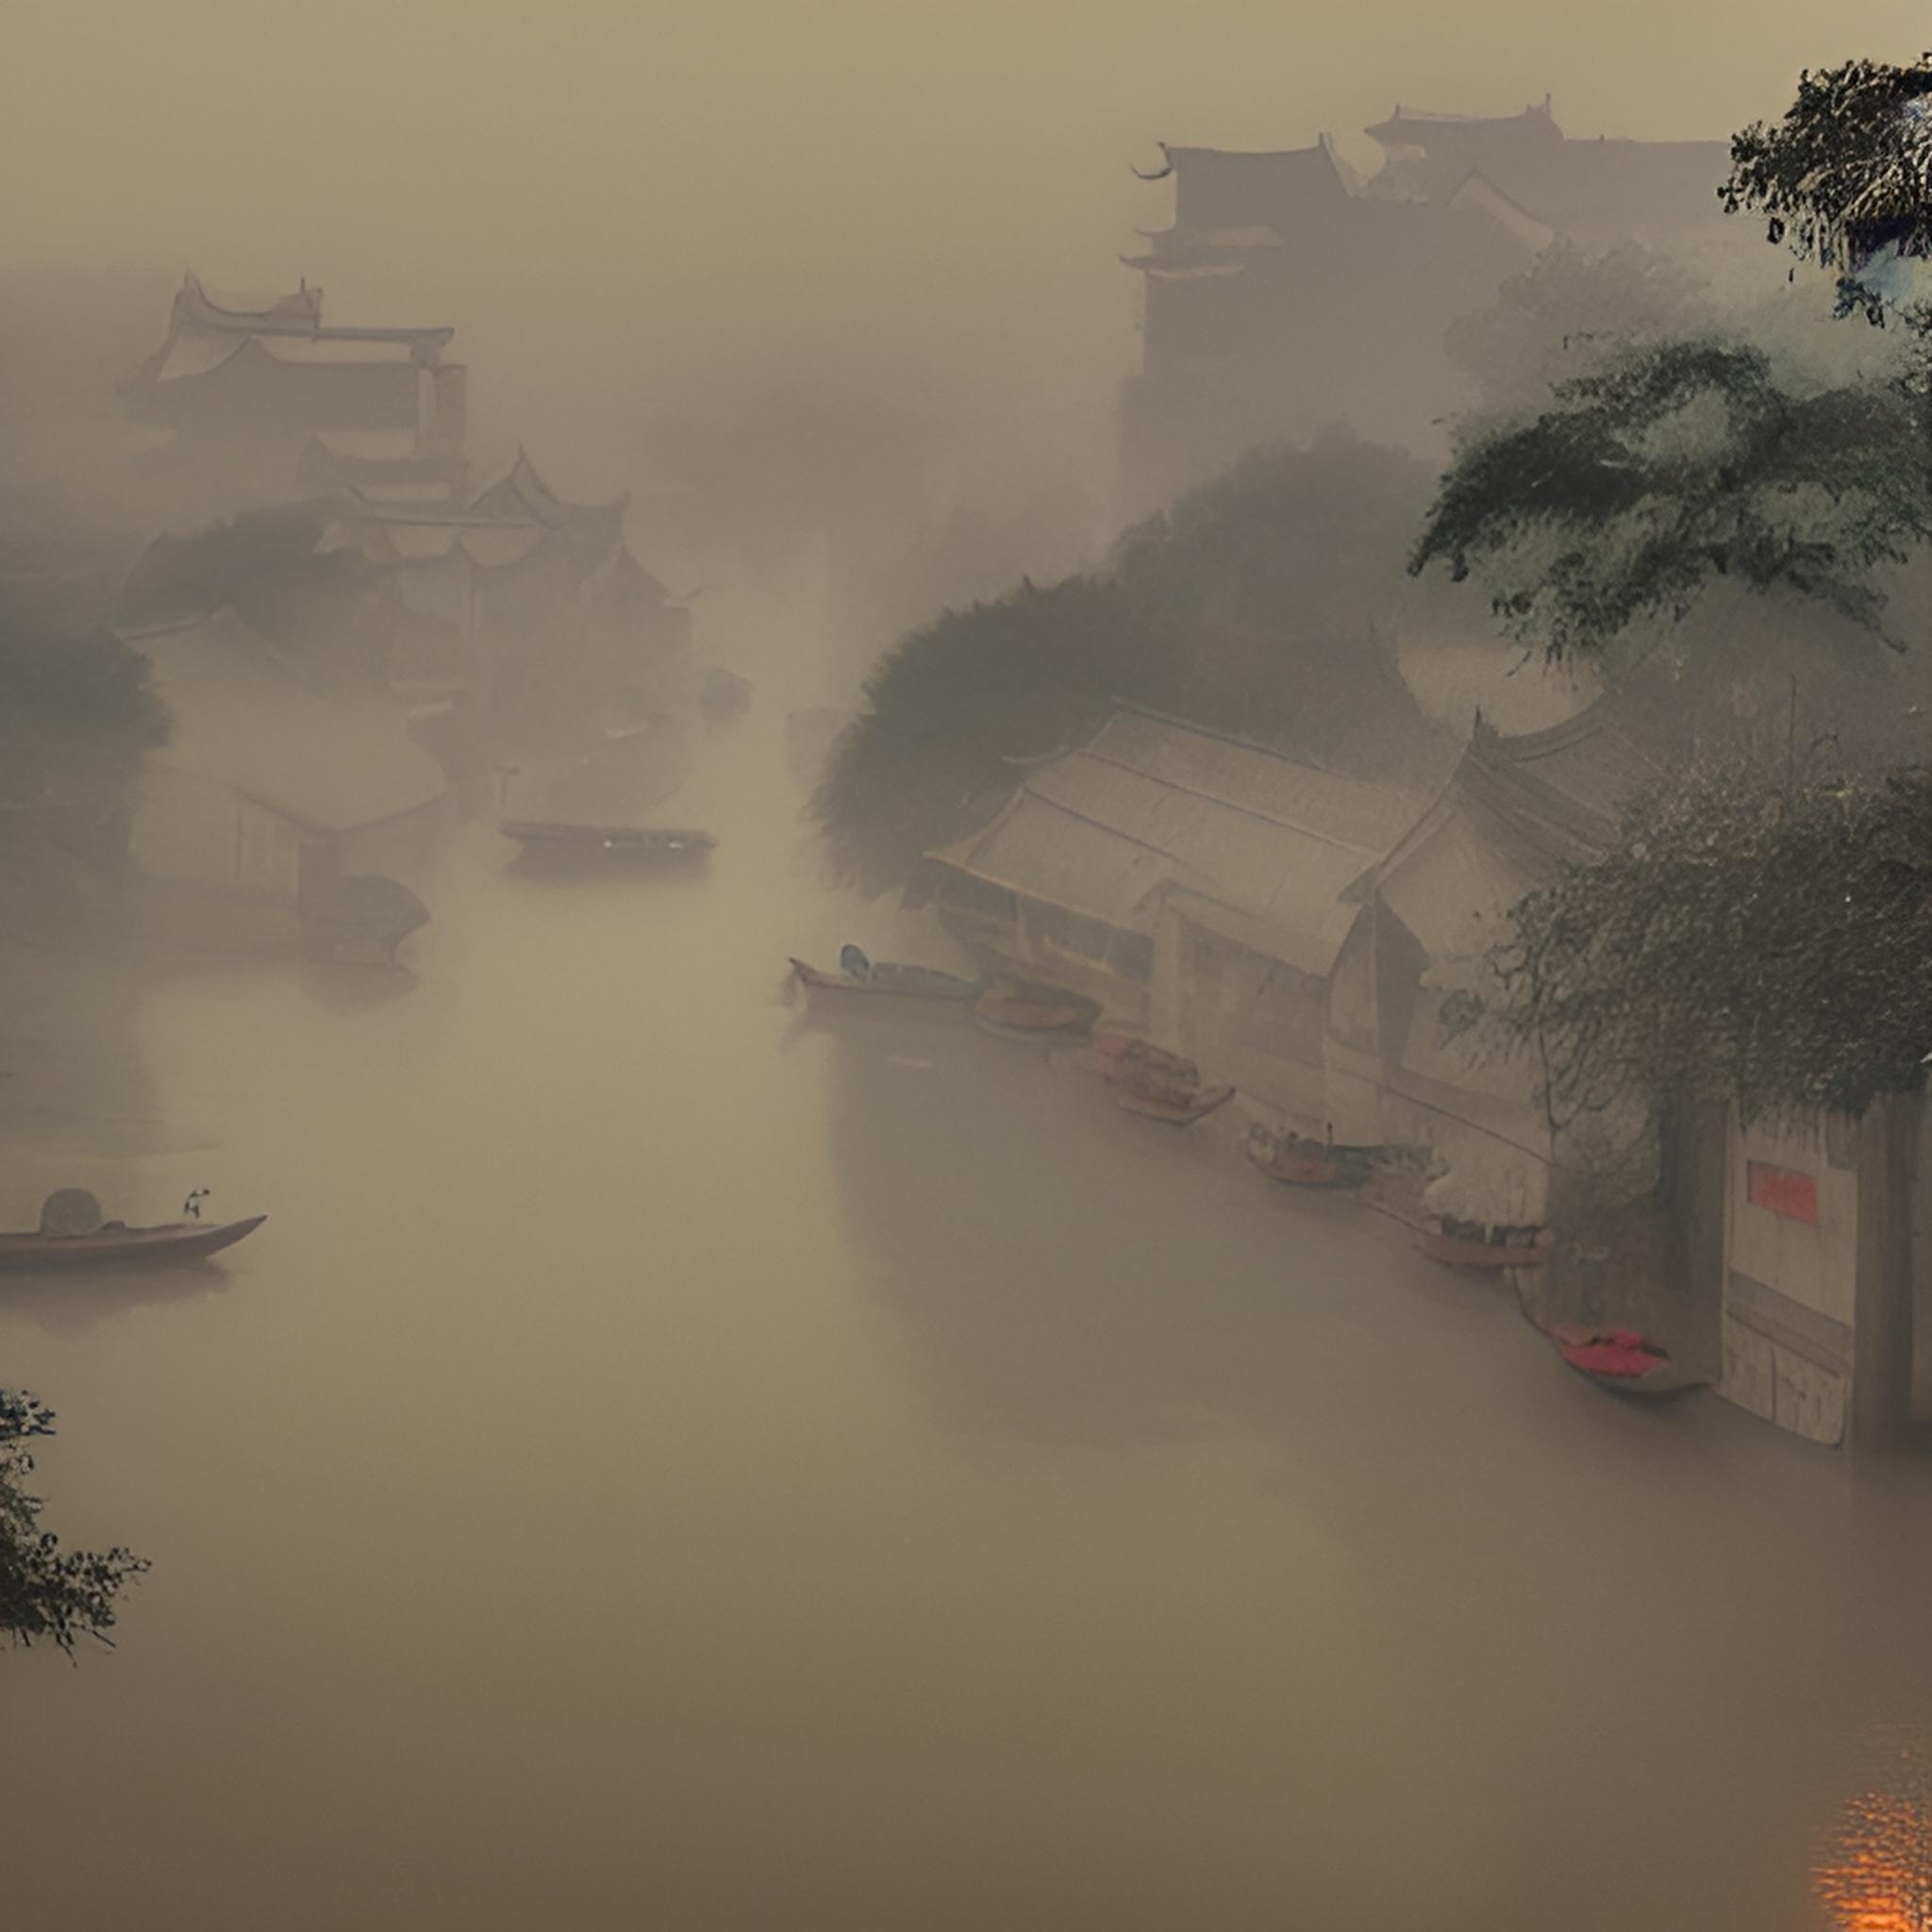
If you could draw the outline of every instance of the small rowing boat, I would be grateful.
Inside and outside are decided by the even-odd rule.
[[[1121,1084],[1116,1096],[1116,1104],[1124,1110],[1175,1125],[1187,1126],[1208,1115],[1233,1098],[1236,1091],[1231,1084],[1204,1089]]]
[[[180,1223],[141,1227],[108,1222],[92,1233],[69,1235],[36,1232],[0,1233],[0,1270],[26,1271],[80,1266],[180,1263],[204,1259],[238,1242],[261,1225],[267,1217],[259,1215],[228,1224]]]
[[[1094,1032],[1091,1042],[1090,1066],[1104,1079],[1117,1083],[1164,1081],[1179,1086],[1198,1086],[1200,1070],[1194,1061],[1137,1036],[1112,1029]]]
[[[604,826],[566,822],[507,820],[499,823],[499,831],[529,849],[562,849],[605,852],[633,856],[694,858],[708,853],[717,843],[711,833],[694,828],[641,826]]]
[[[1593,1328],[1562,1324],[1540,1324],[1566,1364],[1598,1385],[1620,1394],[1654,1396],[1681,1392],[1703,1385],[1701,1379],[1680,1369],[1662,1346],[1636,1331],[1619,1328]]]
[[[1286,1185],[1315,1189],[1351,1189],[1362,1186],[1370,1179],[1378,1149],[1320,1141],[1289,1133],[1277,1136],[1257,1123],[1250,1133],[1246,1147],[1247,1157],[1264,1174]]]
[[[921,965],[871,961],[858,947],[848,946],[841,954],[841,972],[826,973],[795,957],[788,960],[795,980],[810,991],[961,1002],[975,1000],[984,989],[980,983]]]
[[[1540,1268],[1546,1263],[1553,1238],[1548,1228],[1531,1227],[1489,1228],[1441,1216],[1437,1226],[1420,1229],[1417,1242],[1423,1254],[1445,1266],[1464,1272],[1487,1273],[1514,1268]]]

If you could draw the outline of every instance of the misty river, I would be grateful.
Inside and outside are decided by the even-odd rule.
[[[0,1670],[0,1850],[8,1924],[98,1932],[502,1932],[658,1926],[722,1932],[1203,1932],[1812,1926],[1821,1864],[1845,1926],[1923,1926],[1884,1899],[1887,1835],[1926,1830],[1924,1789],[1895,1790],[1932,1688],[1930,1497],[1919,1474],[1849,1466],[1702,1396],[1661,1411],[1626,1407],[1564,1371],[1497,1291],[1436,1270],[1360,1206],[1271,1188],[1213,1141],[1116,1113],[1097,1084],[943,1014],[818,1020],[783,996],[785,955],[901,954],[913,927],[827,895],[785,774],[781,707],[761,689],[754,713],[699,748],[719,848],[701,879],[609,882],[520,877],[487,830],[467,832],[407,980],[339,970],[180,962],[129,1010],[164,1131],[156,1150],[84,1167],[112,1213],[165,1215],[199,1183],[220,1215],[267,1210],[266,1229],[205,1274],[0,1289],[8,1374],[59,1412],[36,1482],[67,1541],[129,1543],[156,1565],[125,1604],[116,1651],[12,1655]],[[42,1168],[8,1159],[7,1218],[31,1223]]]

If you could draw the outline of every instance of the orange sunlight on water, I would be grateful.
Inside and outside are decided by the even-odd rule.
[[[1884,1781],[1890,1788],[1869,1790],[1848,1802],[1817,1879],[1818,1891],[1840,1932],[1932,1932],[1932,1805],[1927,1802],[1925,1761],[1914,1745],[1895,1747],[1892,1771]]]

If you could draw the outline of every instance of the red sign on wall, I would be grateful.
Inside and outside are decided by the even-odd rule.
[[[1765,1162],[1750,1161],[1747,1165],[1747,1197],[1750,1203],[1779,1216],[1816,1227],[1820,1224],[1817,1181],[1811,1174]]]

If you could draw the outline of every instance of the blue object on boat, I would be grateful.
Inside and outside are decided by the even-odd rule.
[[[841,948],[839,958],[841,972],[849,976],[861,979],[871,976],[872,964],[867,955],[858,945],[848,943]]]

